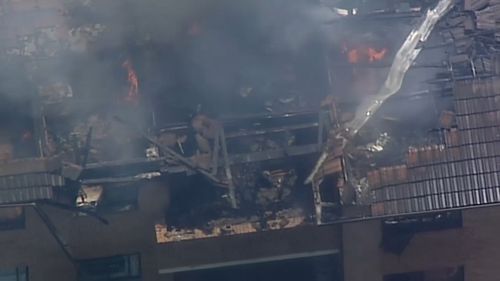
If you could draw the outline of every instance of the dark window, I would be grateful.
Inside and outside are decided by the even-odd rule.
[[[113,212],[128,211],[137,209],[138,203],[138,186],[133,184],[131,185],[107,186],[104,188],[102,201],[97,207],[97,211],[109,212]]]
[[[459,210],[458,212],[447,212],[399,218],[382,221],[382,236],[381,247],[387,252],[397,254],[401,254],[409,243],[415,234],[423,232],[433,231],[437,231],[456,228],[461,228],[463,223],[462,214]]]
[[[25,227],[25,217],[24,208],[20,207],[14,207],[12,208],[0,208],[0,230],[7,230],[20,229]]]
[[[6,270],[0,269],[0,281],[28,281],[29,279],[28,268],[26,267],[19,267],[10,270]]]
[[[460,267],[455,267],[435,269],[426,271],[412,272],[408,273],[396,274],[388,275],[384,276],[384,281],[464,281],[464,266]]]
[[[462,218],[462,214],[459,210],[458,212],[445,212],[441,213],[408,217],[390,220],[385,220],[383,223],[383,231],[393,233],[417,233],[431,231],[436,231],[457,228],[461,228],[463,222]]]
[[[99,212],[117,212],[128,211],[137,209],[138,203],[138,186],[131,184],[124,185],[120,184],[121,185],[95,186],[86,186],[82,188],[81,194],[77,197],[76,204],[78,207]]]
[[[136,254],[134,255],[118,256],[103,258],[88,260],[84,260],[79,263],[79,274],[78,281],[111,281],[115,280],[124,281],[141,281],[141,275],[140,256]]]

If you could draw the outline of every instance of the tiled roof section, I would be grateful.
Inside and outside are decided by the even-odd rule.
[[[444,145],[436,145],[417,148],[409,148],[406,165],[393,167],[385,167],[368,173],[368,181],[372,189],[373,199],[372,211],[374,215],[397,214],[443,209],[500,202],[500,77],[456,82],[454,90],[455,108],[457,127],[447,130],[444,137]]]

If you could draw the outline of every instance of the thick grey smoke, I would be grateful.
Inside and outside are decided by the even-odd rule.
[[[142,48],[144,53],[156,51],[156,56],[137,56],[135,64],[147,64],[148,59],[157,63],[160,56],[166,55],[157,49],[172,48],[171,56],[178,56],[181,65],[171,66],[170,70],[152,67],[141,74],[141,79],[158,76],[157,71],[167,72],[161,84],[155,87],[164,90],[177,82],[173,76],[190,74],[191,70],[184,70],[194,61],[199,67],[198,75],[206,76],[207,84],[199,87],[198,91],[217,92],[222,90],[233,91],[239,81],[231,75],[241,75],[237,69],[248,68],[253,80],[263,85],[273,82],[261,80],[265,77],[271,80],[269,73],[276,70],[263,55],[275,55],[280,53],[299,54],[311,41],[312,37],[319,36],[323,23],[335,18],[335,14],[319,4],[304,0],[237,1],[219,0],[196,1],[192,0],[175,1],[171,0],[160,1],[154,0],[135,1],[129,0],[80,1],[74,0],[57,0],[52,8],[42,14],[34,7],[28,17],[33,17],[33,21],[18,21],[19,16],[12,12],[5,16],[6,23],[0,30],[3,40],[1,77],[3,82],[0,89],[3,93],[16,97],[30,92],[29,96],[33,96],[33,90],[24,89],[26,83],[20,82],[18,86],[14,81],[23,81],[9,76],[20,77],[33,82],[33,87],[58,82],[75,84],[75,95],[112,95],[123,82],[116,65],[118,60],[124,60]],[[43,28],[33,23],[43,16]],[[192,28],[200,28],[199,34],[189,34]],[[213,72],[215,64],[221,73],[218,77]],[[188,77],[183,80],[195,80],[201,77]],[[8,7],[2,7],[2,11],[9,11]]]
[[[229,96],[234,99],[242,87],[252,87],[261,95],[269,94],[279,78],[273,77],[277,72],[284,72],[278,62],[268,60],[272,56],[301,54],[311,41],[321,38],[323,23],[336,17],[331,11],[317,4],[300,0],[242,1],[212,0],[200,2],[191,0],[183,1],[156,1],[152,0],[138,1],[71,1],[65,6],[68,11],[63,20],[71,33],[69,49],[59,57],[58,66],[43,72],[57,77],[68,75],[65,79],[74,85],[76,94],[86,96],[98,93],[101,97],[115,94],[124,83],[122,74],[117,66],[119,61],[132,57],[134,65],[138,67],[142,91],[162,93],[167,96],[179,91],[191,91],[201,99],[196,102],[203,102],[217,94],[225,99]],[[181,101],[178,107],[183,108],[197,105],[186,105]]]
[[[156,106],[159,115],[164,115],[166,121],[187,121],[190,115],[201,105],[204,110],[223,115],[225,107],[234,113],[275,110],[280,101],[294,100],[301,105],[318,105],[323,96],[329,93],[326,74],[326,53],[331,46],[341,45],[343,38],[349,37],[352,29],[360,29],[353,33],[362,34],[363,27],[348,23],[330,25],[339,17],[332,10],[315,1],[303,0],[208,0],[204,1],[188,0],[142,0],[62,0],[52,13],[45,15],[43,28],[30,26],[30,21],[20,22],[11,16],[5,19],[14,21],[0,30],[8,39],[8,27],[16,24],[24,34],[8,44],[2,58],[4,62],[0,70],[0,91],[13,97],[31,97],[39,95],[40,88],[57,83],[69,85],[78,104],[74,109],[81,114],[74,119],[85,119],[97,112],[104,112],[109,115],[117,113],[143,124],[152,120],[150,114],[138,108],[122,107],[122,101],[127,92],[127,72],[121,67],[124,60],[130,59],[139,77],[139,90],[143,102]],[[38,16],[34,8],[33,16]]]

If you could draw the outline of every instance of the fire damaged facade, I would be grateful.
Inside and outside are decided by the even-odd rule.
[[[499,0],[391,0],[353,1],[331,0],[206,1],[50,0],[0,0],[0,245],[0,280],[157,281],[237,280],[456,281],[497,280],[500,225],[500,103]]]

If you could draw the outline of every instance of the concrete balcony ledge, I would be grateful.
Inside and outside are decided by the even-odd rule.
[[[341,246],[341,226],[335,225],[333,226],[302,226],[294,228],[279,230],[259,232],[223,237],[157,244],[156,248],[158,259],[159,274],[165,274],[247,264],[328,255],[339,253]]]

